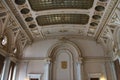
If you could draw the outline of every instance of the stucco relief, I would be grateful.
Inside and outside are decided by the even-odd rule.
[[[61,61],[61,68],[63,69],[67,69],[67,61]]]

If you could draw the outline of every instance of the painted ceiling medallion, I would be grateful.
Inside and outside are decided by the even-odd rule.
[[[27,8],[23,8],[21,11],[22,14],[26,14],[30,12],[31,11]]]
[[[92,26],[97,26],[98,24],[99,23],[93,22],[89,24]]]
[[[25,2],[25,0],[15,0],[15,3],[19,5],[23,5]]]
[[[102,17],[98,15],[93,15],[92,18],[96,20],[100,19]]]
[[[84,14],[53,14],[49,15],[45,15],[39,16],[36,18],[38,25],[43,26],[48,25],[61,24],[79,24],[84,25],[88,23],[89,17],[88,15]]]
[[[33,18],[32,17],[28,17],[24,19],[26,20],[24,21],[29,22],[33,20]]]
[[[31,24],[30,26],[29,24],[29,28],[35,28],[37,26],[35,24]]]
[[[52,9],[77,9],[75,8],[80,9],[90,9],[93,5],[94,0],[28,0],[32,9],[35,11],[47,10]]]
[[[96,6],[95,9],[97,11],[104,11],[105,7],[101,6]]]

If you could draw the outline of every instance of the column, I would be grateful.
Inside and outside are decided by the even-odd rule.
[[[20,62],[19,60],[16,64],[16,67],[15,78],[14,80],[18,80],[19,77],[21,80],[20,75],[20,71],[21,73],[20,68],[20,64],[21,66]],[[25,62],[24,69],[22,69],[26,72],[22,73],[25,75],[22,77],[27,77],[27,72],[26,74],[27,70],[26,65],[30,62]],[[23,80],[24,80],[24,79],[23,78]]]
[[[81,63],[82,65],[82,59],[80,58],[77,63],[77,78],[78,80],[82,80],[82,68]]]
[[[49,73],[50,69],[49,71],[50,64],[50,60],[52,59],[48,58],[46,59],[45,60],[45,66],[44,70],[45,68],[44,73],[44,80],[49,80]]]
[[[113,76],[113,80],[117,80],[115,69],[114,62],[112,60],[111,65],[111,67]]]
[[[7,80],[9,71],[10,62],[11,62],[9,57],[7,57],[4,64],[2,78],[1,76],[1,80]]]
[[[2,44],[2,40],[0,40],[0,46],[1,50],[3,48],[1,42]],[[2,38],[0,34],[0,39]]]
[[[18,73],[19,72],[18,63],[16,63],[16,65],[14,69],[13,80],[17,80],[18,78],[17,72]]]

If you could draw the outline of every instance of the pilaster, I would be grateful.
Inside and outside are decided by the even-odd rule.
[[[1,79],[2,80],[7,80],[9,75],[8,76],[10,63],[11,62],[9,57],[7,57],[4,63],[3,72]]]

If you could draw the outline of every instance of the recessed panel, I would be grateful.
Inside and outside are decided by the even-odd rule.
[[[32,17],[28,17],[24,19],[26,20],[24,21],[29,22],[33,20],[33,18]]]
[[[26,8],[23,8],[21,11],[22,14],[26,14],[30,12],[30,10]]]
[[[25,0],[15,0],[15,3],[19,5],[23,5],[25,2]]]
[[[89,17],[88,15],[84,14],[53,14],[49,15],[45,15],[39,16],[36,18],[38,25],[43,26],[48,25],[61,24],[80,24],[84,25],[88,23]]]
[[[98,15],[93,15],[92,18],[96,20],[100,19],[102,17]]]
[[[103,6],[96,6],[95,9],[97,11],[104,11],[105,7]]]
[[[93,22],[89,24],[92,26],[97,26],[98,24],[99,23]]]
[[[52,9],[77,9],[75,8],[80,9],[90,9],[92,7],[94,0],[28,0],[32,9],[35,11],[47,10]]]
[[[29,28],[35,28],[37,26],[35,24],[31,24],[30,23]]]

